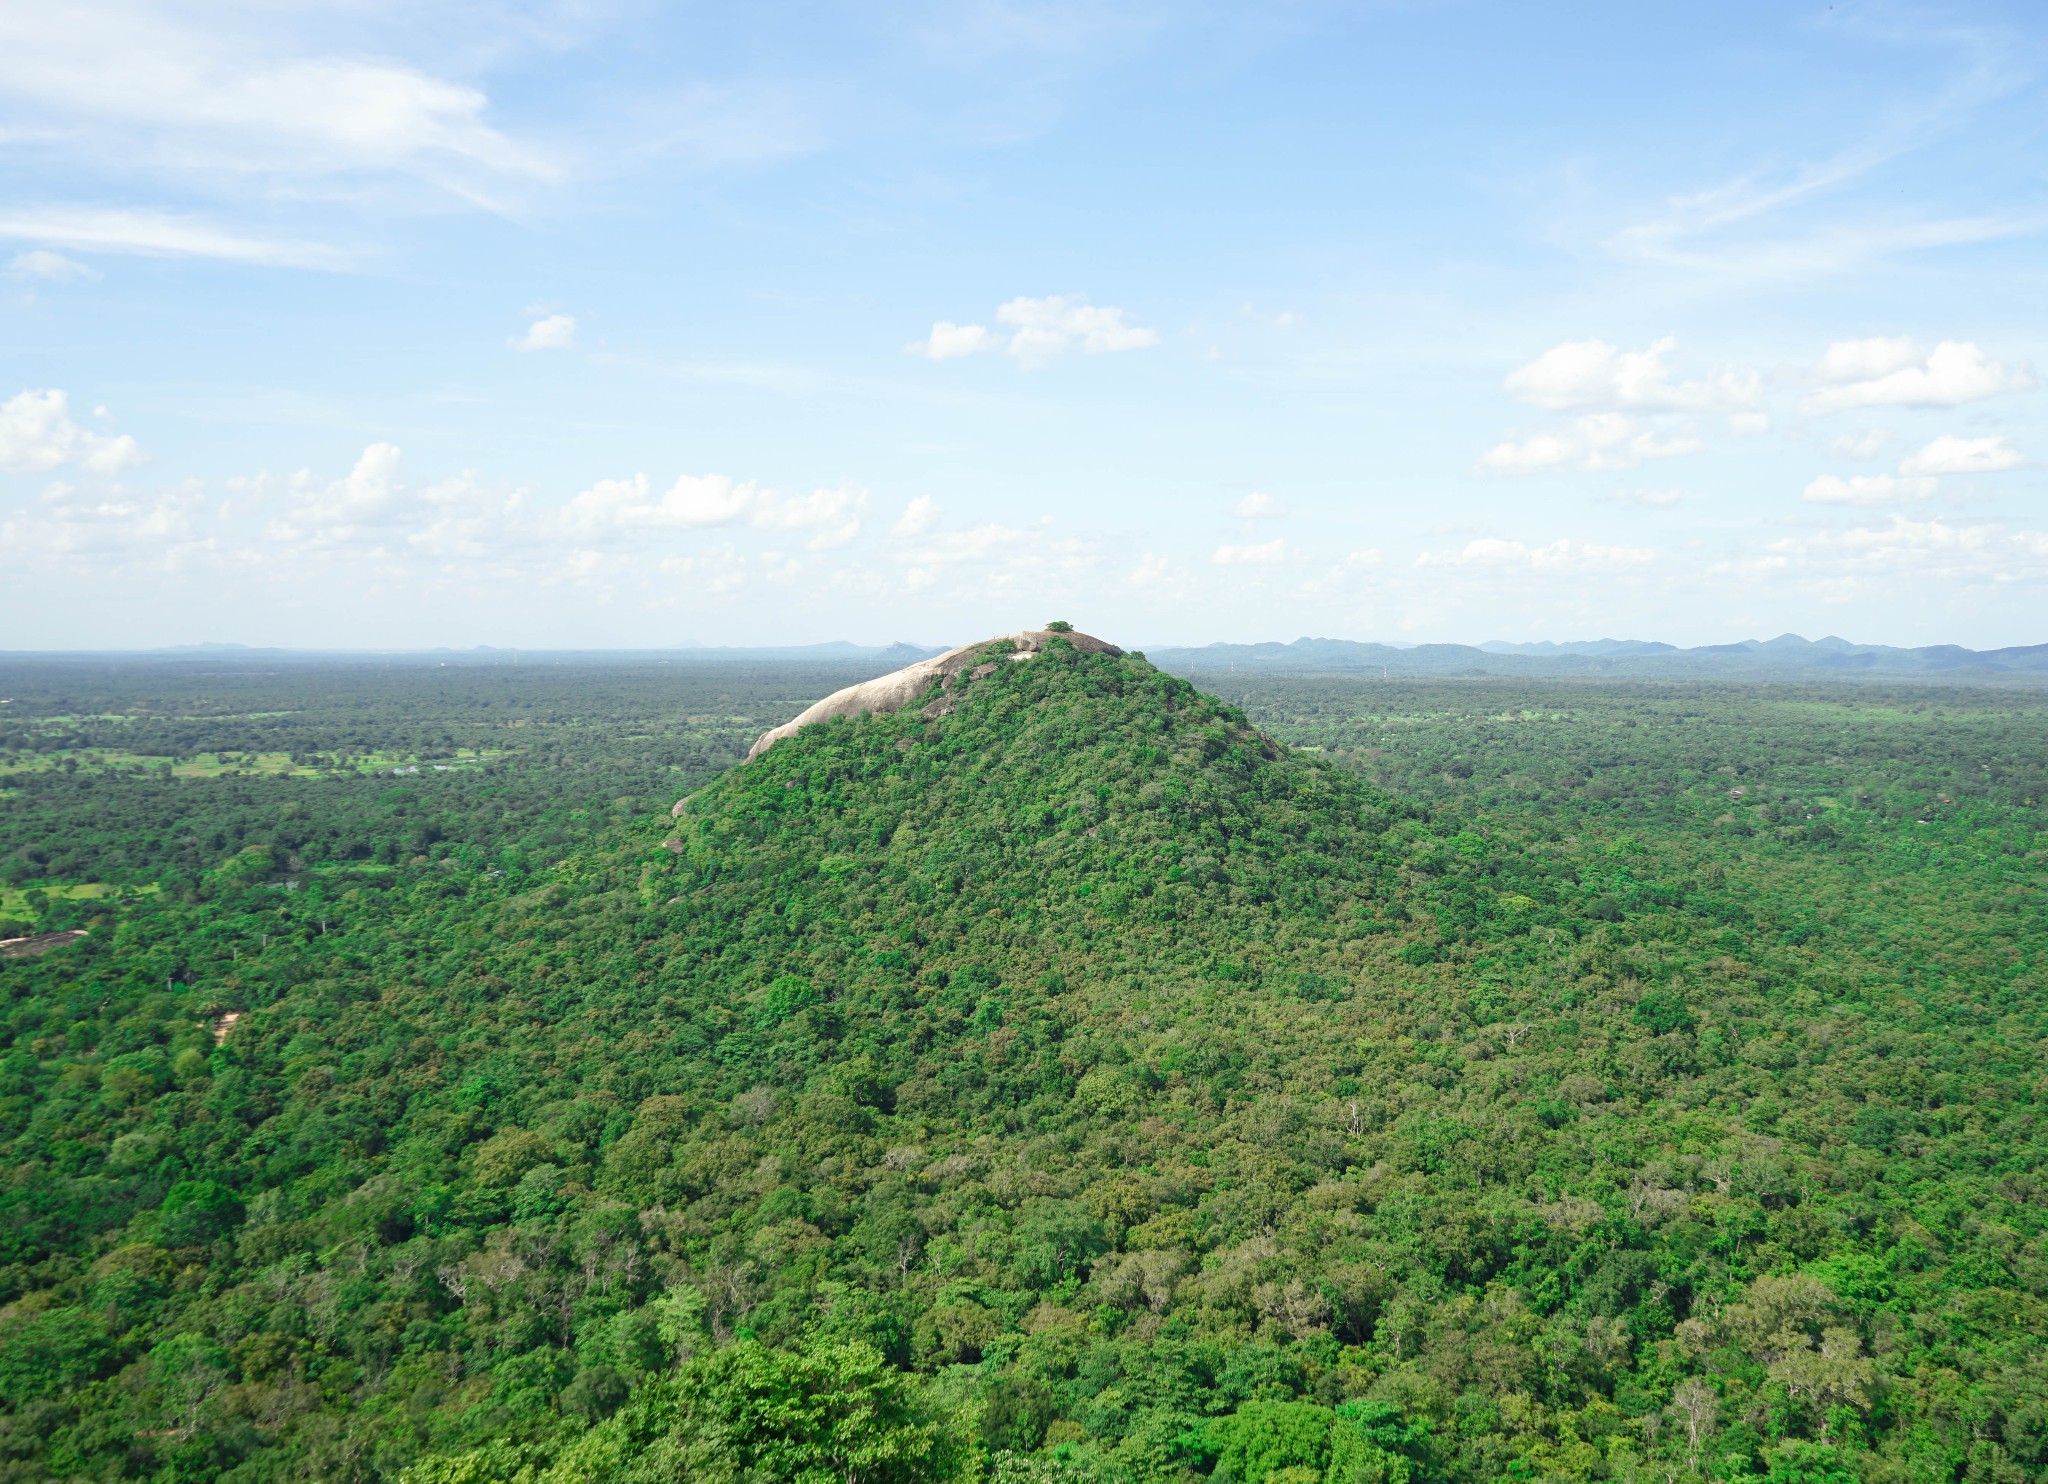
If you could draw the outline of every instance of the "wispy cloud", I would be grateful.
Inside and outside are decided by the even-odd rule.
[[[62,6],[0,6],[0,98],[32,110],[46,149],[113,162],[127,172],[223,178],[265,176],[309,182],[339,176],[402,175],[479,204],[500,204],[510,183],[558,181],[563,165],[546,150],[508,135],[488,121],[489,99],[478,87],[390,58],[312,44],[293,34],[284,14],[209,17],[188,9],[119,0],[81,0]]]
[[[253,265],[340,270],[353,266],[354,257],[344,250],[322,244],[254,236],[197,219],[144,210],[58,207],[0,211],[0,238],[53,244],[81,251],[214,259]]]
[[[1875,109],[1860,137],[1825,156],[1794,164],[1768,163],[1718,183],[1673,194],[1657,210],[1613,231],[1603,243],[1609,253],[1626,262],[1744,278],[1793,279],[1844,272],[1904,252],[1982,242],[2048,231],[2048,213],[2030,210],[1964,215],[1913,212],[1890,203],[1866,209],[1836,207],[1832,218],[1818,219],[1809,211],[1862,179],[1951,132],[1979,110],[2018,89],[2029,80],[1999,36],[1956,27],[1879,30],[1858,18],[1839,18],[1836,23],[1924,56],[1961,58],[1961,66],[1944,86],[1902,103]]]
[[[17,253],[9,265],[8,274],[18,278],[32,278],[52,282],[74,282],[96,280],[102,276],[96,269],[46,249],[35,249]]]

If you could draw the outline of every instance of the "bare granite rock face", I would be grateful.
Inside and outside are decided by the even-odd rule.
[[[805,726],[843,716],[893,712],[917,700],[936,685],[949,691],[960,682],[963,672],[970,679],[988,675],[1001,663],[1027,661],[1042,651],[1055,637],[1084,652],[1122,655],[1120,647],[1075,631],[1030,630],[965,645],[883,676],[845,688],[813,704],[793,720],[762,734],[748,751],[748,762]],[[680,818],[684,801],[679,801],[672,812]],[[942,698],[937,715],[950,708]]]

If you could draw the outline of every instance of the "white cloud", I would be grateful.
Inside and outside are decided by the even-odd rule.
[[[1937,482],[1931,478],[1900,477],[1886,474],[1843,477],[1830,474],[1817,477],[1805,487],[1802,497],[1807,503],[1867,506],[1880,506],[1927,498],[1936,492]]]
[[[1290,554],[1284,539],[1277,538],[1264,543],[1239,545],[1219,545],[1212,555],[1212,564],[1219,565],[1274,566],[1286,561]]]
[[[486,200],[504,181],[558,179],[560,168],[544,151],[509,138],[486,122],[488,98],[472,86],[372,55],[356,37],[347,50],[325,51],[298,42],[277,14],[242,12],[229,23],[175,7],[137,5],[119,0],[76,0],[64,6],[0,5],[0,93],[31,110],[40,124],[34,143],[165,172],[310,178],[379,172],[408,175],[470,200]]]
[[[1009,333],[994,331],[983,325],[937,321],[925,338],[905,345],[906,352],[937,361],[952,359],[987,351],[1004,350],[1026,367],[1045,367],[1072,350],[1094,355],[1146,348],[1158,344],[1157,331],[1131,323],[1128,312],[1116,307],[1091,305],[1082,296],[1051,296],[1042,298],[1018,297],[1000,305],[994,317]]]
[[[601,480],[574,496],[556,515],[562,527],[586,539],[664,528],[689,528],[725,525],[739,519],[760,500],[764,492],[757,486],[720,475],[679,477],[668,490],[656,496],[645,473],[630,478]]]
[[[1993,360],[1973,342],[1944,341],[1927,351],[1904,337],[1834,342],[1810,374],[1820,387],[1801,401],[1800,410],[1809,417],[1862,407],[1884,406],[1941,407],[1960,405],[2032,386],[2032,376],[2025,367],[2009,367]]]
[[[1962,475],[1998,472],[2018,467],[2023,461],[2021,454],[2000,435],[1972,439],[1943,434],[1901,461],[1900,472],[1906,475]]]
[[[809,550],[824,550],[846,544],[859,534],[868,499],[865,489],[823,488],[804,496],[788,497],[752,482],[737,481],[725,475],[681,476],[663,493],[655,495],[647,476],[640,473],[629,479],[601,480],[576,495],[550,518],[557,528],[583,541],[624,540],[638,534],[666,529],[697,529],[744,523],[760,529],[812,532]]]
[[[698,591],[716,596],[728,595],[744,587],[748,580],[745,557],[732,544],[728,543],[708,550],[689,554],[672,554],[661,559],[656,569],[665,577],[691,577]]]
[[[906,345],[906,351],[937,362],[1002,348],[1004,341],[985,326],[978,324],[957,324],[944,320],[935,322],[927,338]]]
[[[1676,340],[1667,336],[1639,352],[1626,352],[1597,339],[1562,343],[1508,375],[1504,386],[1515,398],[1552,411],[1615,409],[1670,411],[1703,411],[1753,408],[1761,396],[1761,378],[1752,370],[1728,368],[1707,379],[1674,384],[1662,358],[1676,347]]]
[[[307,470],[290,481],[287,509],[269,522],[265,533],[270,540],[299,548],[323,548],[358,543],[371,536],[372,528],[384,526],[400,515],[398,475],[402,452],[396,445],[381,442],[367,446],[346,477],[321,486]]]
[[[1456,551],[1425,552],[1417,556],[1416,567],[1459,567],[1533,570],[1564,573],[1626,570],[1652,563],[1657,555],[1653,549],[1578,543],[1562,538],[1534,548],[1519,541],[1480,537]]]
[[[766,491],[754,511],[750,522],[757,528],[789,532],[808,531],[812,533],[806,544],[808,551],[832,550],[850,543],[860,532],[869,496],[864,489],[840,487],[817,489],[805,496],[781,497]]]
[[[1116,307],[1090,305],[1081,296],[1052,296],[1041,298],[1017,297],[999,307],[996,319],[1014,330],[1008,348],[1011,355],[1026,365],[1043,365],[1074,349],[1093,354],[1120,352],[1156,346],[1159,337],[1154,330],[1131,324],[1127,311]]]
[[[1814,544],[1834,544],[1866,561],[1889,563],[1921,556],[1981,549],[1988,545],[1994,529],[1988,525],[1958,526],[1936,519],[1918,522],[1895,514],[1888,529],[1863,528],[1844,532],[1831,543],[1820,537]]]
[[[89,490],[61,480],[47,486],[33,504],[0,524],[0,554],[17,559],[86,561],[102,564],[130,557],[169,566],[209,544],[198,533],[203,498],[194,487],[182,487],[150,496],[125,491]]]
[[[933,528],[941,513],[940,508],[931,496],[918,496],[908,502],[901,516],[892,529],[892,534],[898,537],[907,538],[919,536]]]
[[[927,592],[960,569],[956,595],[986,597],[991,594],[1051,590],[1046,586],[1077,578],[1100,564],[1100,551],[1092,541],[1054,535],[1052,517],[1042,517],[1028,527],[986,522],[962,530],[937,529],[934,517],[892,551],[892,559],[900,565],[900,576],[890,578],[888,591]]]
[[[99,435],[71,421],[67,394],[59,389],[23,390],[0,405],[0,471],[19,474],[41,474],[71,463],[91,474],[111,476],[142,462],[143,454],[133,437]]]
[[[1753,579],[1787,578],[1806,579],[1827,594],[1841,599],[1869,591],[1894,593],[1902,580],[1924,583],[1943,581],[1977,586],[2048,580],[2048,531],[2008,531],[1995,523],[1955,524],[1939,519],[1916,520],[1894,513],[1888,526],[1825,531],[1774,541],[1758,555],[1727,565],[1722,570]]]
[[[1875,427],[1840,435],[1829,443],[1830,452],[1840,459],[1867,459],[1876,457],[1891,440],[1892,436],[1886,429]]]
[[[1554,470],[1622,470],[1651,459],[1684,455],[1698,451],[1701,443],[1689,433],[1663,433],[1616,412],[1590,414],[1576,419],[1567,429],[1537,433],[1519,443],[1505,441],[1481,457],[1480,468],[1491,473],[1520,474]]]
[[[535,319],[523,336],[512,338],[507,344],[518,351],[532,351],[566,349],[573,347],[577,324],[575,317],[565,313],[554,313]]]
[[[196,219],[143,210],[54,207],[0,212],[0,238],[41,241],[79,249],[150,256],[206,258],[262,266],[281,266],[339,270],[351,265],[349,254],[321,244],[261,238],[222,228]]]
[[[1617,501],[1659,509],[1673,508],[1680,503],[1682,498],[1681,492],[1676,488],[1646,489],[1618,488],[1613,496]]]
[[[1262,492],[1251,492],[1234,505],[1234,514],[1245,519],[1276,518],[1287,514],[1286,507],[1269,494]]]
[[[69,282],[99,279],[102,275],[90,266],[65,257],[58,253],[44,248],[19,252],[12,260],[8,271],[13,277],[34,278],[55,282]]]
[[[519,539],[512,535],[512,523],[522,515],[527,500],[524,490],[502,490],[485,485],[474,471],[440,480],[420,491],[418,504],[406,512],[419,522],[406,535],[408,546],[422,554],[442,560],[459,559],[471,563],[494,558],[502,561]]]
[[[1172,561],[1162,554],[1147,552],[1141,555],[1137,565],[1132,571],[1128,580],[1135,586],[1146,588],[1157,588],[1169,582],[1175,576]]]

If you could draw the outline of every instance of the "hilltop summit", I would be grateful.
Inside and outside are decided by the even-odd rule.
[[[991,673],[998,663],[1030,660],[1056,638],[1083,652],[1122,656],[1121,648],[1069,628],[1046,627],[978,641],[912,663],[886,675],[844,688],[815,703],[791,721],[764,733],[748,751],[749,762],[779,741],[807,726],[838,717],[897,711],[936,687],[951,691],[964,674],[973,679]]]

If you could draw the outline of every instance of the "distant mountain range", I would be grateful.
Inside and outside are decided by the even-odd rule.
[[[1880,677],[1969,678],[2009,677],[2048,680],[2048,643],[1980,651],[1947,644],[1915,648],[1857,644],[1833,635],[1815,641],[1789,633],[1770,640],[1682,648],[1655,641],[1609,639],[1563,642],[1395,645],[1306,637],[1290,643],[1226,644],[1147,651],[1149,659],[1166,670],[1210,673],[1229,669],[1293,673],[1418,675],[1575,675],[1654,678],[1756,678],[1771,679]]]
[[[835,641],[802,646],[722,647],[686,644],[665,648],[608,649],[522,648],[481,645],[460,649],[444,647],[408,650],[291,648],[208,642],[129,651],[0,651],[0,658],[27,660],[105,659],[109,658],[172,661],[346,661],[454,665],[542,663],[553,664],[575,661],[721,663],[801,662],[894,669],[943,652],[943,648],[898,642],[884,646]]]
[[[1574,641],[1396,644],[1304,637],[1295,641],[1160,648],[1146,651],[1150,661],[1171,672],[1209,675],[1230,670],[1296,674],[1384,674],[1390,677],[1497,675],[1686,679],[1914,678],[2048,684],[2048,643],[1977,651],[1952,644],[1912,648],[1856,643],[1831,635],[1814,641],[1788,633],[1772,639],[1684,648],[1657,641],[1608,638]],[[866,645],[836,641],[809,645],[753,647],[686,645],[643,649],[438,648],[408,651],[282,649],[225,643],[183,645],[142,652],[11,652],[5,658],[29,661],[105,658],[177,661],[361,661],[408,665],[619,663],[727,664],[807,663],[885,673],[944,652],[944,647],[912,644]]]

